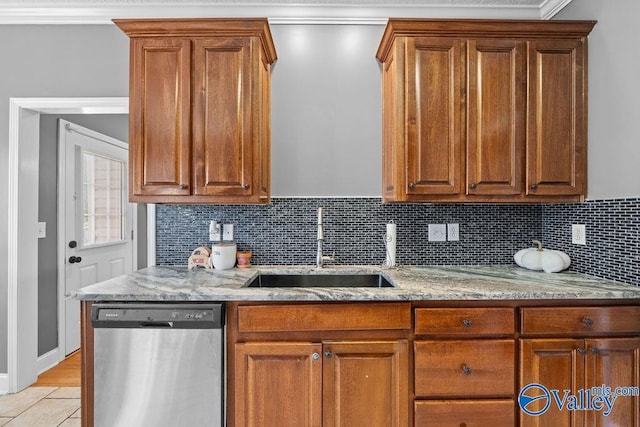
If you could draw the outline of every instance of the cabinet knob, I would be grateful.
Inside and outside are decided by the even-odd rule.
[[[325,357],[327,358],[331,358],[332,356],[332,352],[328,350],[326,351],[325,352]]]
[[[464,374],[466,375],[470,375],[472,373],[472,369],[468,366],[465,364],[463,364],[461,368]]]
[[[530,187],[530,189],[535,191],[537,189],[538,185],[536,184],[532,184]]]
[[[471,185],[470,183],[470,188],[471,190],[475,190],[477,188],[477,184],[476,183],[472,183]]]
[[[409,189],[413,190],[414,189],[416,188],[416,184],[413,182],[412,181],[409,185]]]
[[[180,189],[186,189],[189,187],[185,184],[181,184],[180,187]]]
[[[592,354],[596,355],[600,353],[600,350],[599,349],[594,347],[595,348],[591,348],[590,350]]]
[[[311,357],[312,357],[312,361],[313,359],[314,361],[319,359],[320,357],[320,355],[316,352],[314,353],[313,353]]]
[[[245,184],[241,187],[246,190],[250,188],[250,185],[249,184]]]
[[[585,355],[587,354],[587,350],[583,348],[578,348],[577,351],[580,355]]]
[[[588,318],[583,318],[583,320],[582,320],[586,327],[587,326],[588,328],[592,328],[593,326],[594,321],[592,319]]]
[[[463,318],[462,323],[465,328],[468,328],[472,326],[472,321],[469,319],[464,319]]]

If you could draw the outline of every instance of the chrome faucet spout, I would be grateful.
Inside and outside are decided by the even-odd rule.
[[[316,268],[324,268],[324,261],[333,261],[334,257],[324,256],[323,253],[323,244],[324,238],[322,218],[323,212],[323,208],[319,206],[318,210],[317,231],[317,245],[316,264]]]

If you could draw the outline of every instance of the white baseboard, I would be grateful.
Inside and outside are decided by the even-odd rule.
[[[59,357],[59,350],[60,349],[56,348],[43,355],[38,357],[37,364],[37,369],[38,375],[50,369],[55,366],[60,362]]]
[[[0,395],[4,395],[8,393],[8,374],[0,374]]]

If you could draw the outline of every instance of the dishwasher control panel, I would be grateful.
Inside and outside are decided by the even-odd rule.
[[[93,303],[92,308],[92,324],[94,328],[157,328],[198,329],[221,328],[224,324],[224,304],[220,303],[187,304],[125,303]]]

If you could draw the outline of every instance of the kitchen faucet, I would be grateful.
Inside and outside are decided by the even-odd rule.
[[[329,256],[324,256],[323,253],[323,239],[324,241],[323,232],[322,216],[323,208],[321,207],[318,208],[317,233],[317,244],[316,267],[319,269],[324,267],[324,261],[333,261],[335,257]]]

